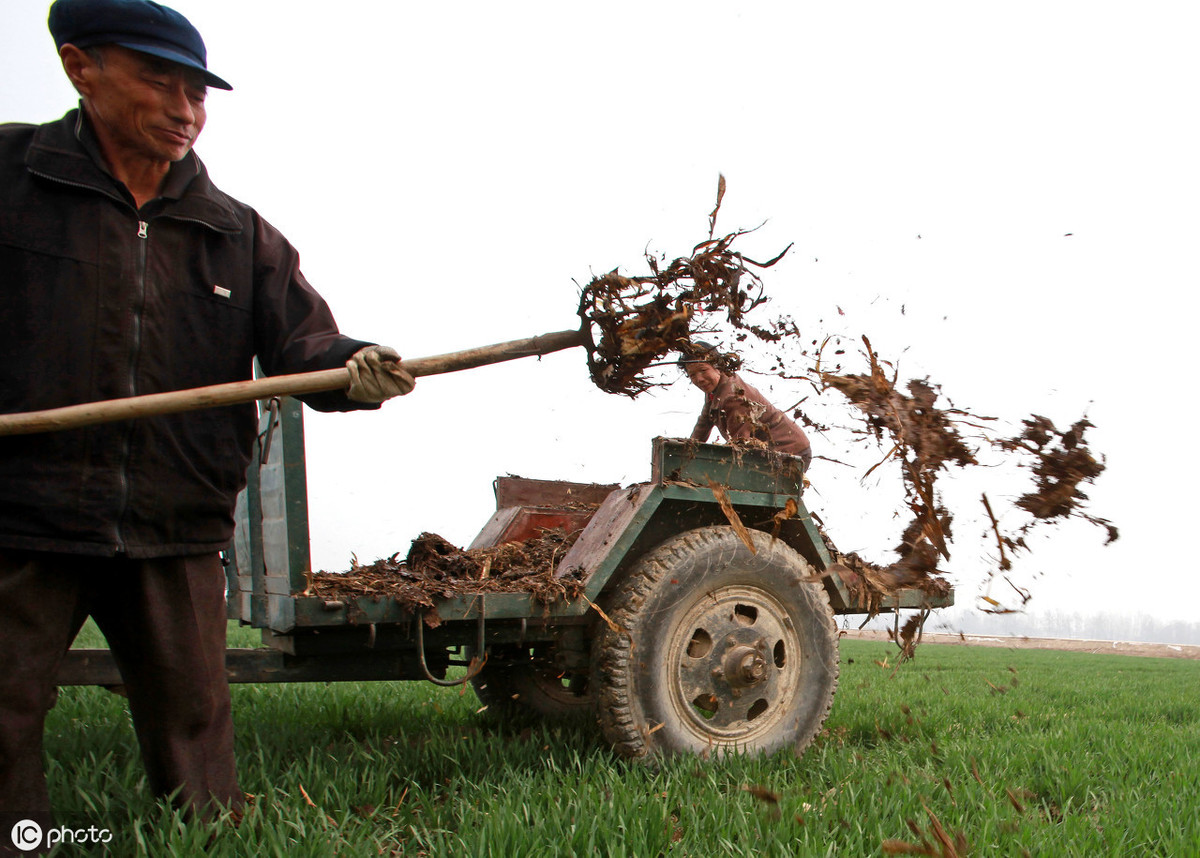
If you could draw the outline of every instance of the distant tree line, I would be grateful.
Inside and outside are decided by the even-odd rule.
[[[1105,612],[1086,614],[1076,612],[1050,611],[1034,613],[990,614],[965,608],[944,611],[930,618],[925,630],[932,632],[1038,637],[1087,639],[1200,645],[1200,620],[1163,619],[1142,613],[1124,614]],[[880,627],[877,618],[871,627]],[[890,620],[881,627],[890,626]]]

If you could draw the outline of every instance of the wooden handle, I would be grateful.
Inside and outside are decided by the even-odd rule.
[[[246,402],[278,396],[304,394],[347,389],[350,383],[349,371],[344,367],[334,369],[271,377],[119,399],[86,403],[41,411],[0,415],[0,436],[56,431],[140,417],[169,414]],[[415,377],[443,374],[531,356],[547,354],[588,343],[587,335],[582,330],[552,332],[538,336],[401,362],[401,366]]]

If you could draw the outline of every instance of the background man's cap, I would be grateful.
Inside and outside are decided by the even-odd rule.
[[[56,0],[50,8],[48,25],[57,49],[67,43],[83,48],[106,44],[116,44],[132,50],[162,58],[201,71],[208,85],[220,89],[231,90],[232,86],[207,69],[205,45],[198,31],[184,16],[172,9],[149,0]]]
[[[720,358],[720,354],[714,345],[702,340],[693,340],[691,344],[692,348],[685,352],[680,352],[677,363],[680,368],[684,368],[686,364],[699,363],[710,363]]]

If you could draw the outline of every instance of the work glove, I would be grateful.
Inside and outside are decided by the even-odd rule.
[[[415,380],[400,364],[400,356],[394,349],[384,346],[373,345],[364,348],[355,353],[346,364],[351,380],[346,397],[357,402],[378,404],[395,396],[409,393],[415,387]]]

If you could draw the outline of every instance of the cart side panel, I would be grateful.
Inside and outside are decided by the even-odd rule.
[[[659,437],[653,440],[651,481],[657,484],[680,482],[703,486],[713,483],[732,489],[788,496],[799,500],[803,485],[803,469],[800,461],[794,457],[770,451],[742,450],[726,446]]]
[[[467,548],[471,549],[486,548],[509,542],[520,542],[537,537],[545,530],[561,529],[569,533],[582,531],[601,503],[619,486],[615,484],[596,484],[541,480],[508,476],[495,478],[494,485],[497,511]]]
[[[620,487],[615,484],[598,484],[534,479],[512,476],[496,477],[493,484],[497,510],[514,507],[524,507],[569,509],[584,505],[594,506],[603,502],[613,490]]]
[[[591,518],[588,525],[563,558],[556,570],[556,576],[582,573],[587,583],[585,591],[589,598],[595,598],[611,575],[629,553],[662,499],[662,493],[657,487],[641,484],[625,489],[613,491]]]
[[[250,624],[253,614],[252,608],[255,554],[252,545],[252,538],[259,532],[250,522],[251,496],[257,497],[257,485],[248,485],[237,497],[235,508],[235,535],[225,558],[227,581],[227,617]]]
[[[236,498],[234,536],[227,557],[227,615],[246,624],[259,625],[254,619],[265,617],[266,605],[263,581],[262,509],[260,499],[260,460],[262,444],[273,416],[263,413],[259,420],[259,434],[253,447],[251,461],[246,470],[246,485]],[[234,573],[231,577],[228,570]]]
[[[468,548],[473,549],[491,547],[509,542],[522,542],[539,537],[545,530],[560,530],[571,533],[583,530],[594,513],[592,509],[570,511],[547,509],[532,509],[524,507],[516,507],[497,512]]]
[[[247,488],[239,498],[232,559],[237,570],[236,612],[239,619],[256,627],[285,632],[294,626],[295,612],[291,594],[304,591],[311,570],[302,406],[298,400],[286,397],[264,406],[259,425],[259,435],[247,476]]]
[[[305,443],[302,402],[286,396],[281,402],[280,412],[284,459],[282,466],[284,471],[286,531],[288,561],[286,566],[293,593],[301,592],[308,587],[308,578],[311,573],[310,534],[308,511],[307,478],[305,455]]]
[[[506,536],[514,527],[514,522],[522,511],[522,507],[509,507],[498,509],[468,547],[470,549],[491,547],[502,543],[506,540]]]

